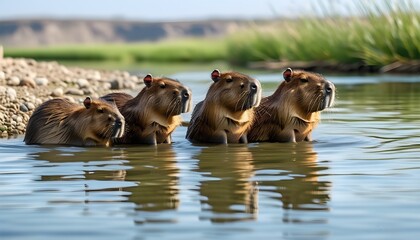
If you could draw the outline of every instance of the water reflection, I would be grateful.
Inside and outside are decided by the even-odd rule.
[[[265,195],[274,200],[280,201],[285,214],[283,218],[284,222],[295,221],[304,221],[301,219],[291,219],[287,210],[305,210],[309,211],[320,210],[324,211],[329,210],[328,203],[329,200],[330,182],[319,178],[328,167],[318,165],[317,153],[313,149],[313,143],[302,142],[302,143],[279,144],[275,143],[266,143],[258,144],[254,147],[250,148],[254,161],[255,175],[253,179],[257,181],[260,189],[260,196]]]
[[[178,178],[179,171],[176,165],[175,153],[171,145],[160,145],[155,147],[145,146],[109,149],[103,148],[60,148],[42,149],[38,152],[30,154],[30,157],[39,161],[34,167],[40,170],[39,180],[48,185],[49,189],[45,188],[41,191],[60,191],[60,187],[66,189],[66,181],[73,184],[71,191],[81,191],[85,193],[83,198],[79,193],[77,198],[55,199],[53,203],[85,202],[84,203],[121,201],[135,204],[134,211],[139,215],[134,219],[136,223],[163,221],[174,221],[168,217],[160,218],[156,215],[141,212],[162,212],[175,209],[179,206],[178,189]],[[56,189],[50,186],[57,185]]]
[[[258,189],[255,181],[250,180],[254,173],[254,167],[252,163],[253,157],[247,146],[236,145],[222,146],[217,145],[202,149],[200,153],[194,157],[199,160],[197,171],[201,173],[203,178],[200,182],[200,186],[199,190],[201,197],[201,204],[205,215],[200,219],[209,219],[214,222],[224,222],[246,220],[254,219],[257,217],[258,203]]]
[[[126,189],[132,193],[129,198],[130,201],[135,203],[138,210],[145,211],[161,211],[175,209],[178,207],[179,203],[178,192],[179,170],[176,164],[176,154],[171,145],[165,145],[167,144],[154,147],[131,147],[125,148],[123,154],[125,159],[129,160],[129,164],[132,168],[127,170],[125,181],[129,181],[138,182],[137,186]]]
[[[299,143],[282,144],[276,143],[265,143],[246,146],[237,145],[204,147],[194,158],[199,159],[197,171],[202,175],[199,190],[201,198],[201,206],[203,211],[201,219],[208,219],[214,222],[226,222],[233,221],[254,220],[258,219],[259,209],[272,208],[272,206],[260,206],[259,198],[268,198],[270,202],[278,202],[278,213],[283,214],[282,221],[287,222],[297,222],[310,221],[323,222],[325,219],[313,219],[309,220],[297,218],[290,214],[290,210],[321,211],[329,211],[328,203],[330,199],[330,182],[320,178],[328,168],[318,163],[317,154],[313,148],[313,143]]]
[[[102,148],[57,147],[45,148],[40,146],[39,151],[30,153],[28,158],[38,160],[38,163],[34,166],[45,171],[40,176],[42,181],[56,181],[68,179],[104,180],[122,180],[121,176],[128,167],[124,165],[127,161],[123,159],[122,155],[123,153],[120,149]]]

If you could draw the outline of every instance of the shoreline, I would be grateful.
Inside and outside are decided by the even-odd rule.
[[[66,98],[73,102],[81,103],[86,96],[97,98],[113,91],[126,91],[143,88],[143,80],[137,76],[133,75],[126,71],[112,70],[97,70],[78,67],[68,67],[60,64],[54,61],[37,61],[32,59],[16,58],[0,58],[0,138],[8,138],[25,133],[27,123],[35,108],[47,100],[58,97]]]
[[[396,62],[383,66],[377,66],[367,65],[361,62],[357,63],[342,63],[331,61],[264,61],[252,62],[247,64],[247,68],[258,70],[271,70],[286,69],[289,67],[293,69],[301,69],[307,71],[318,72],[341,73],[372,73],[381,74],[385,73],[394,74],[420,74],[420,61],[413,60],[406,62]]]

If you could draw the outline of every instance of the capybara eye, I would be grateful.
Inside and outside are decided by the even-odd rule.
[[[161,88],[163,89],[167,86],[165,84],[161,84],[160,87]]]
[[[306,78],[302,78],[299,80],[303,83],[306,83],[310,81]]]
[[[228,78],[227,80],[226,78],[226,82],[228,82],[228,83],[233,81],[233,79],[232,78]]]
[[[102,108],[98,108],[97,111],[99,113],[104,113],[104,110]]]

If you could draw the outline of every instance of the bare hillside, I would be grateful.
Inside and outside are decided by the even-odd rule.
[[[193,37],[215,37],[225,35],[245,26],[248,23],[239,21],[213,21],[191,22],[164,22],[160,23],[125,21],[84,20],[83,20],[18,20],[14,21],[0,21],[0,44],[6,46],[34,46],[63,44],[86,43],[135,42],[161,40],[170,38]]]

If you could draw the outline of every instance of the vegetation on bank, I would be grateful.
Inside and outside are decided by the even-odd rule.
[[[347,17],[328,15],[322,18],[306,17],[301,19],[284,21],[265,27],[258,26],[222,39],[192,39],[152,43],[124,44],[111,44],[80,46],[70,46],[29,49],[5,49],[5,56],[34,58],[40,60],[105,60],[138,62],[145,61],[168,62],[172,61],[183,62],[206,62],[220,60],[224,60],[236,65],[244,65],[256,61],[330,61],[340,63],[356,63],[361,62],[368,65],[382,66],[395,62],[402,62],[412,60],[420,60],[420,12],[416,12],[415,8],[410,1],[388,1],[382,4],[371,5],[367,3],[359,5],[359,16]],[[391,4],[397,2],[398,6]]]
[[[5,48],[5,56],[12,57],[16,57],[33,58],[37,60],[55,60],[78,61],[113,61],[136,62],[148,61],[155,62],[169,62],[173,61],[180,62],[206,62],[226,59],[226,46],[223,41],[207,39],[185,39],[173,41],[165,41],[153,43],[111,44],[79,45],[56,46],[33,48]]]
[[[394,6],[391,1],[387,1],[382,5],[359,5],[360,17],[342,17],[338,16],[321,18],[304,18],[295,22],[281,23],[276,27],[264,29],[253,29],[242,35],[231,36],[227,41],[229,52],[229,61],[241,64],[254,61],[280,60],[295,61],[333,61],[341,63],[347,63],[362,62],[366,64],[382,66],[399,61],[420,60],[420,12],[416,12],[412,3],[408,1],[392,1],[399,4]]]

